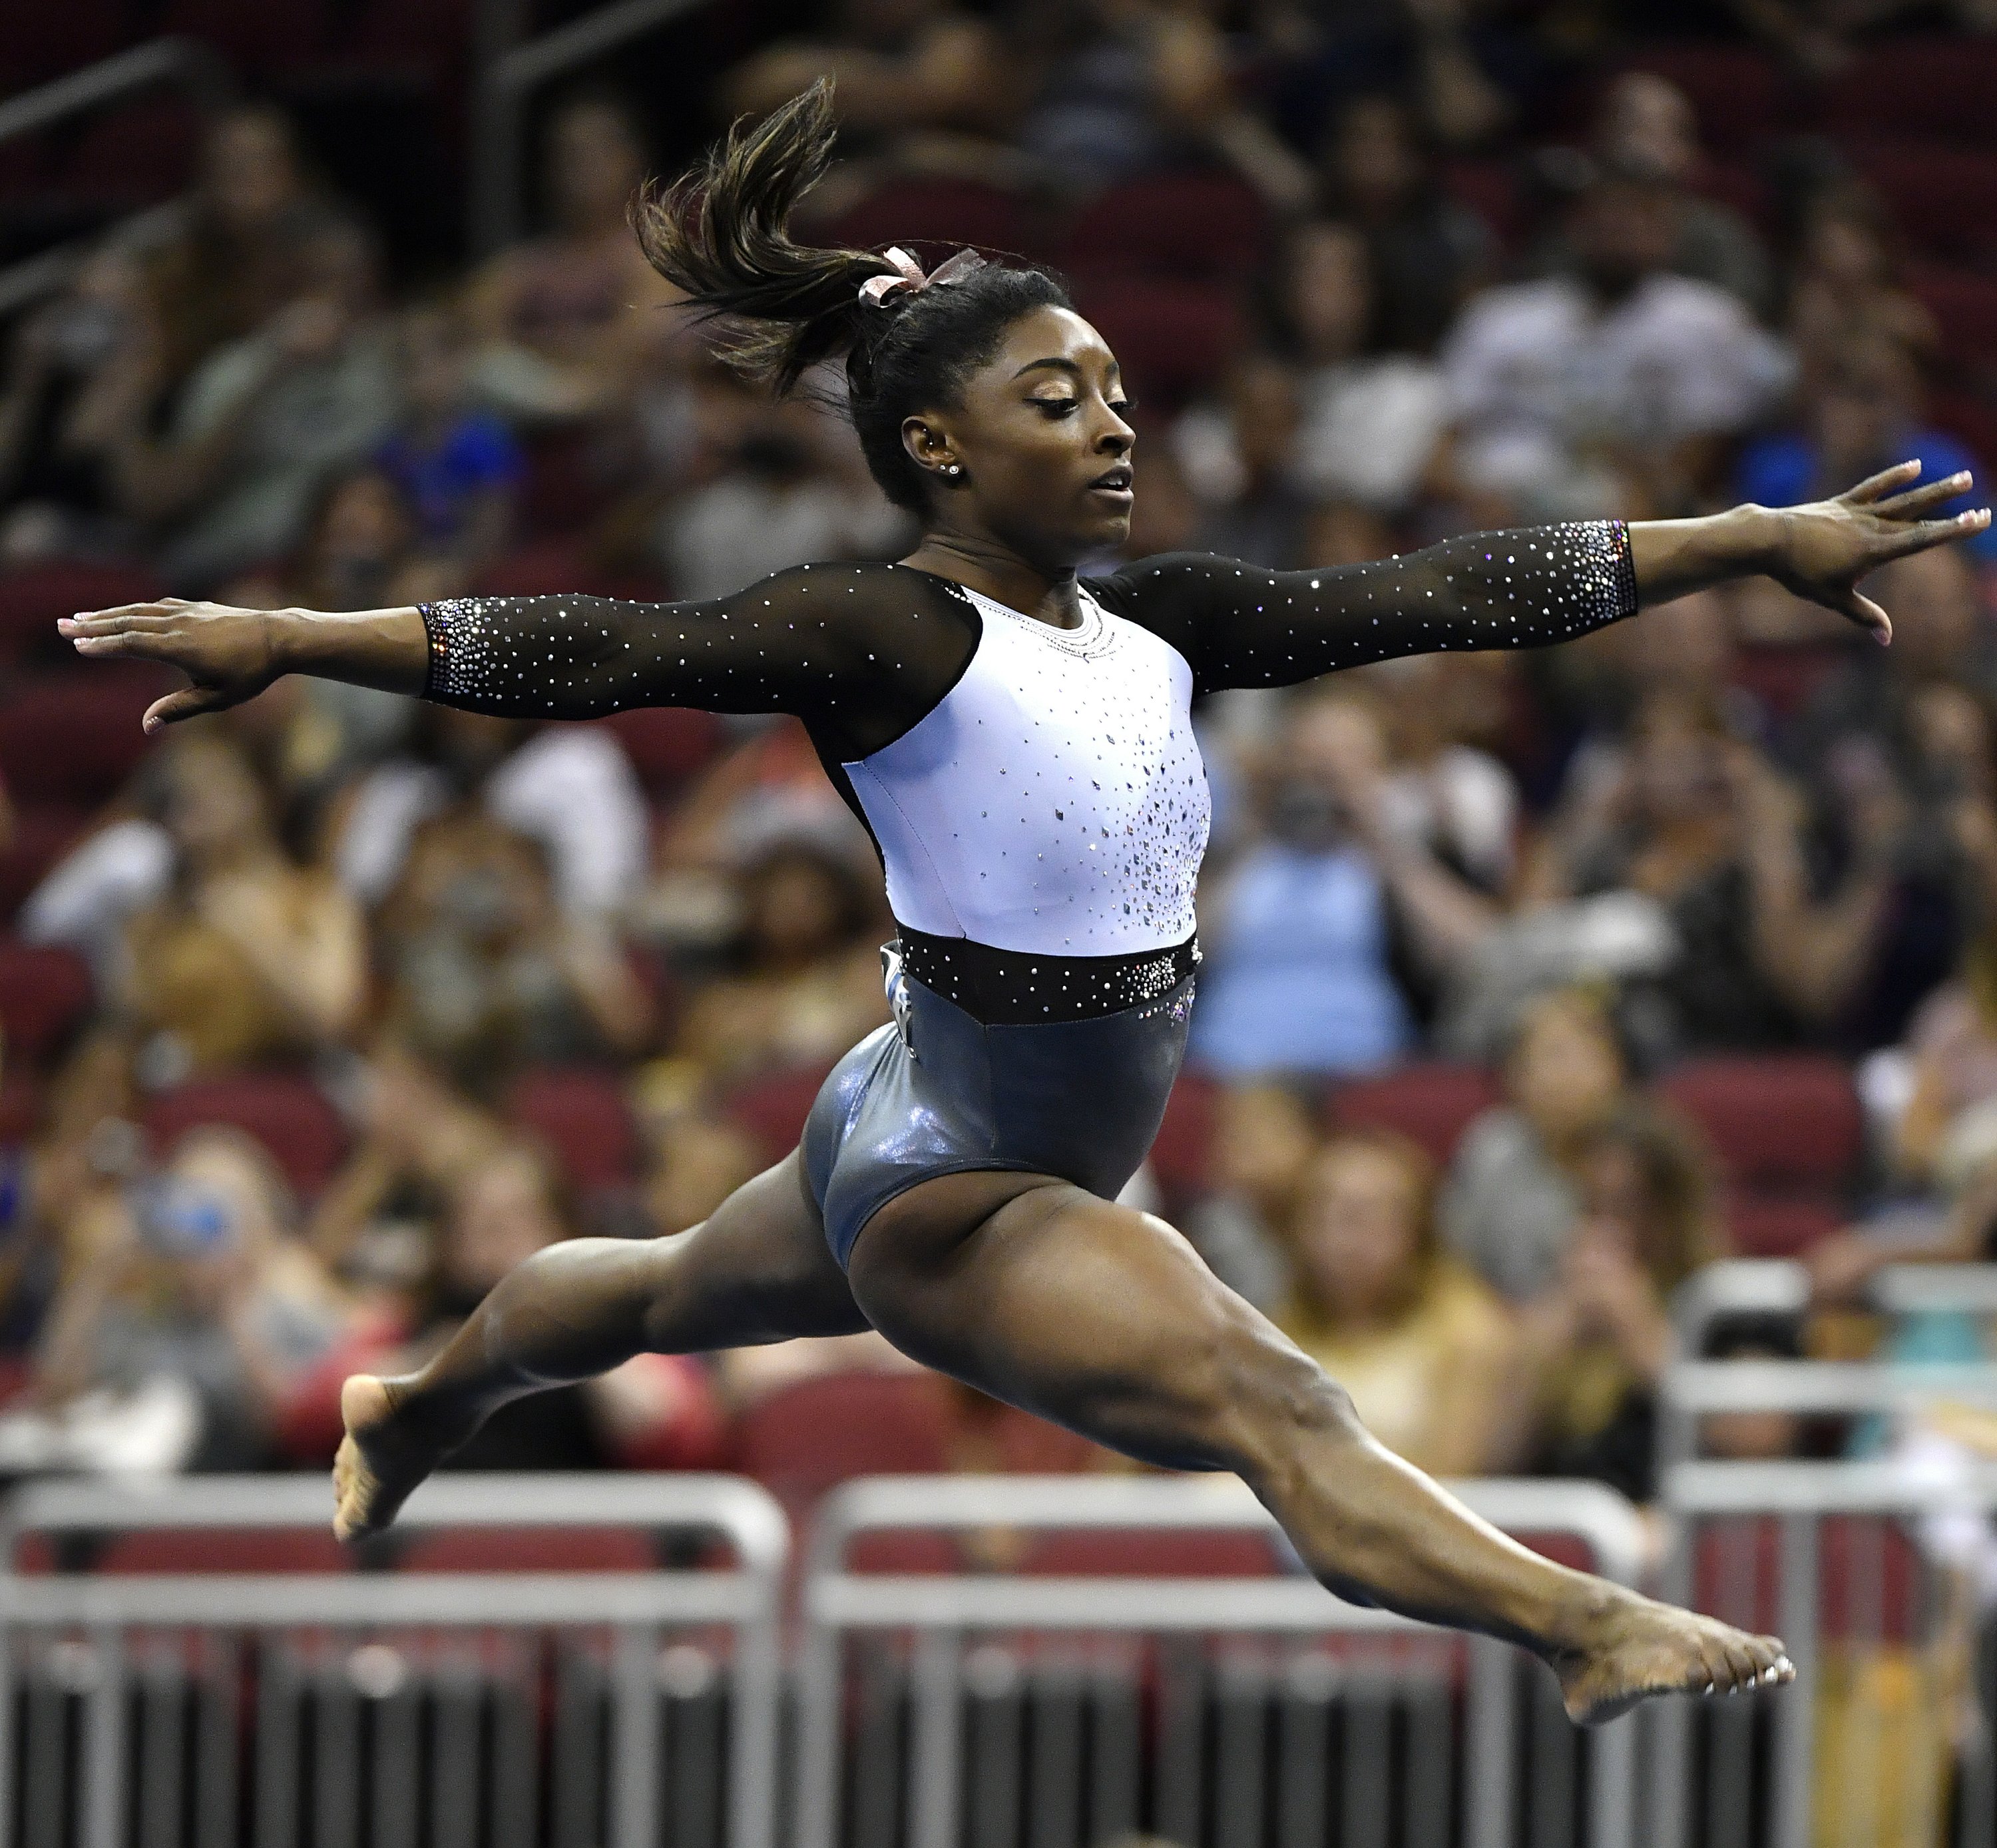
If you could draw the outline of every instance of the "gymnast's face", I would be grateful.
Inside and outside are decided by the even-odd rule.
[[[1067,567],[1091,553],[1121,544],[1128,534],[1133,499],[1130,462],[1134,440],[1117,362],[1095,328],[1072,310],[1045,306],[1022,316],[1010,326],[994,357],[968,381],[960,405],[906,419],[903,442],[936,482],[934,529],[996,540],[1038,565]]]

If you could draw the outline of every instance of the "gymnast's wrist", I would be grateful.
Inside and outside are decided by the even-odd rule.
[[[265,612],[265,635],[273,675],[294,672],[313,674],[398,692],[419,695],[426,684],[429,646],[421,613],[415,605],[368,611],[331,612],[291,607]]]

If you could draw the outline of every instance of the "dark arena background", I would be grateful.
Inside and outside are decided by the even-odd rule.
[[[832,1060],[883,1018],[878,867],[795,725],[660,709],[537,729],[302,679],[150,741],[138,717],[171,677],[75,660],[57,617],[163,595],[347,610],[481,591],[708,598],[808,559],[902,557],[913,540],[833,415],[756,398],[674,310],[625,229],[633,191],[830,72],[840,151],[797,237],[1050,263],[1121,359],[1140,430],[1130,557],[1176,549],[1329,567],[1502,524],[1799,502],[1912,456],[1933,476],[1997,466],[1997,11],[1985,0],[0,0],[0,1832],[21,1848],[1994,1848],[1997,1464],[1997,533],[1887,568],[1891,652],[1764,580],[1704,594],[1549,653],[1431,655],[1199,709],[1216,807],[1192,1056],[1136,1198],[1343,1381],[1379,1436],[1533,1546],[1788,1640],[1796,1684],[1576,1730],[1526,1657],[1338,1603],[1307,1579],[1240,1484],[1146,1474],[857,1337],[633,1364],[503,1412],[381,1539],[349,1551],[328,1530],[341,1378],[414,1364],[523,1257],[566,1237],[672,1234],[788,1148]]]

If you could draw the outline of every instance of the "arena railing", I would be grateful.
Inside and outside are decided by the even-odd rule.
[[[1903,1457],[1863,1461],[1687,1461],[1672,1466],[1663,1481],[1674,1531],[1660,1580],[1662,1595],[1740,1624],[1778,1628],[1799,1670],[1795,1684],[1765,1705],[1660,1703],[1647,1715],[1657,1774],[1651,1817],[1657,1848],[1701,1840],[1709,1848],[1811,1848],[1824,1843],[1877,1848],[1950,1842],[1985,1848],[1997,1833],[1988,1728],[1988,1689],[1981,1691],[1981,1717],[1967,1742],[1954,1737],[1938,1677],[1945,1626],[1976,1619],[1952,1605],[1922,1522],[1937,1516],[1987,1518],[1997,1509],[1997,1466],[1969,1461],[1939,1473],[1930,1462]]]
[[[1250,1848],[1266,1839],[1364,1848],[1503,1847],[1520,1838],[1635,1848],[1635,1729],[1627,1718],[1585,1736],[1568,1722],[1551,1677],[1502,1643],[1459,1637],[1337,1600],[1302,1574],[1209,1577],[1043,1577],[1006,1571],[865,1571],[855,1549],[892,1534],[1048,1536],[1082,1530],[1264,1536],[1283,1553],[1274,1522],[1243,1484],[1230,1478],[872,1478],[844,1485],[822,1505],[808,1557],[795,1848],[903,1841],[916,1848],[1025,1840],[1036,1848],[1078,1848],[1136,1826],[1181,1844]],[[1642,1522],[1629,1502],[1595,1484],[1486,1481],[1452,1484],[1479,1514],[1509,1531],[1577,1540],[1598,1571],[1633,1583],[1643,1558]],[[1467,1647],[1464,1719],[1457,1737],[1456,1690]],[[842,1774],[850,1739],[850,1801]]]
[[[34,133],[145,90],[170,84],[182,86],[204,107],[212,107],[229,98],[232,88],[226,69],[210,50],[190,37],[165,36],[136,46],[0,102],[0,143]],[[64,285],[95,239],[43,253],[0,271],[0,315],[5,315]],[[169,205],[135,214],[117,228],[123,236],[137,236],[150,224],[164,223],[174,209]]]
[[[1689,1360],[1699,1358],[1714,1326],[1729,1316],[1747,1315],[1801,1316],[1811,1305],[1812,1288],[1809,1272],[1801,1263],[1785,1260],[1728,1260],[1701,1267],[1680,1286],[1671,1302],[1671,1319],[1678,1352]],[[1862,1301],[1883,1316],[1898,1317],[1950,1311],[1986,1315],[1997,1313],[1997,1264],[1908,1264],[1886,1267],[1872,1277]]]
[[[619,1528],[725,1541],[733,1564],[685,1570],[513,1571],[322,1570],[215,1572],[59,1570],[72,1554],[122,1536],[326,1531],[330,1491],[320,1477],[191,1478],[140,1487],[61,1482],[22,1488],[6,1506],[0,1612],[0,1832],[18,1818],[22,1848],[288,1848],[519,1847],[544,1840],[556,1848],[660,1848],[696,1843],[772,1848],[778,1765],[780,1615],[789,1531],[777,1503],[743,1478],[691,1475],[442,1477],[418,1491],[398,1522],[403,1546],[441,1529]]]
[[[474,21],[474,58],[478,73],[472,126],[471,217],[474,249],[490,255],[518,236],[524,178],[523,154],[526,102],[533,93],[633,40],[707,3],[707,0],[617,0],[529,41],[522,42],[529,8],[528,0],[481,0]]]

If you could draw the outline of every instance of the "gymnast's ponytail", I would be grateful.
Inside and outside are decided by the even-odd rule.
[[[736,371],[779,398],[789,395],[819,362],[844,353],[847,409],[871,473],[892,502],[921,515],[933,485],[903,447],[899,429],[907,415],[957,404],[964,381],[995,352],[1009,322],[1036,306],[1071,306],[1062,284],[1043,271],[988,263],[943,287],[888,288],[871,300],[861,292],[871,278],[901,278],[902,268],[878,252],[798,245],[787,228],[795,206],[826,172],[836,139],[831,81],[823,77],[752,128],[738,120],[702,164],[664,188],[649,185],[633,203],[630,221],[650,265],[681,290],[698,319],[715,324],[720,353]]]

